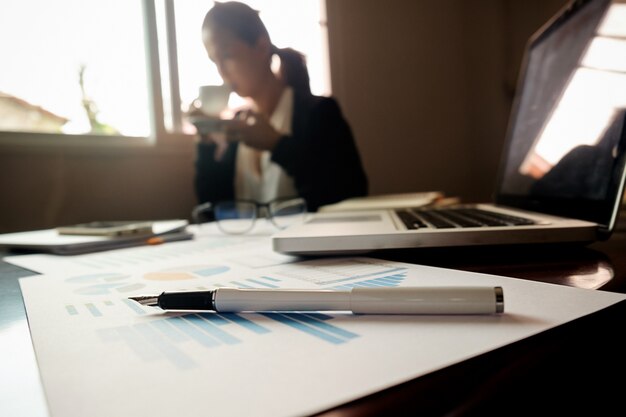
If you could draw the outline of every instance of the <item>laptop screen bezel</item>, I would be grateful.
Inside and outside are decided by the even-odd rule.
[[[517,114],[519,110],[521,94],[516,94],[513,104],[507,132],[506,141],[498,174],[494,199],[496,204],[526,210],[594,222],[599,225],[598,234],[600,239],[608,238],[614,227],[621,206],[624,189],[626,158],[626,121],[622,119],[620,142],[620,153],[616,159],[612,171],[612,180],[604,200],[573,199],[556,198],[509,194],[503,191],[506,171],[506,161],[512,142]],[[526,79],[530,53],[535,47],[593,0],[573,1],[564,7],[532,36],[527,43],[518,80],[518,92],[522,89]],[[604,0],[607,4],[605,8],[605,12],[611,4],[611,0]]]

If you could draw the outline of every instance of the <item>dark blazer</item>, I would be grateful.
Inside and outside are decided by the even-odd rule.
[[[293,178],[298,195],[306,200],[309,211],[316,211],[320,206],[337,202],[347,198],[367,195],[368,183],[351,130],[343,116],[336,99],[309,95],[304,96],[294,92],[294,103],[292,125],[292,134],[281,139],[272,152],[271,160],[283,168],[287,174]],[[231,142],[221,161],[217,162],[214,158],[215,144],[198,143],[195,167],[195,189],[199,203],[234,199],[235,164],[238,142]]]

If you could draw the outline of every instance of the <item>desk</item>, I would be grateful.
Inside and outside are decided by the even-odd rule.
[[[626,303],[621,303],[600,312],[384,391],[319,414],[324,417],[352,416],[413,415],[477,416],[492,415],[561,415],[585,413],[591,415],[626,415],[626,401],[623,397],[621,380],[626,374],[626,343],[621,340],[626,329]],[[587,247],[531,247],[486,249],[396,251],[378,254],[381,258],[516,277],[586,288],[596,288],[626,293],[626,230],[620,228],[609,241],[595,243]],[[17,386],[5,376],[4,369],[16,369],[15,364],[23,364],[26,369],[34,369],[33,353],[27,349],[12,357],[0,357],[0,372],[6,386],[19,391],[17,396],[0,391],[0,400],[13,402],[0,406],[0,415],[5,410],[18,411],[6,415],[46,416],[36,370],[23,376]],[[0,265],[0,347],[9,341],[15,344],[16,337],[28,339],[25,316],[17,279],[31,273],[5,263]]]
[[[586,317],[379,393],[323,413],[319,417],[398,415],[495,416],[593,415],[602,416],[626,415],[625,383],[626,369],[626,303],[620,303],[599,313]],[[626,230],[621,225],[611,239],[584,247],[521,247],[418,251],[395,251],[377,256],[385,259],[508,276],[570,286],[626,293]]]

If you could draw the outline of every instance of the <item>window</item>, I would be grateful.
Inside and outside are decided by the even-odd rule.
[[[0,16],[0,54],[3,62],[0,80],[0,130],[56,133],[146,136],[150,133],[146,71],[141,3],[137,1],[115,0],[105,1],[64,0],[47,1],[36,0],[3,0]]]
[[[0,80],[0,132],[35,132],[44,137],[75,135],[86,138],[135,137],[142,138],[194,133],[193,127],[186,123],[183,116],[188,106],[197,97],[199,86],[222,83],[217,71],[206,55],[201,40],[201,25],[205,14],[213,3],[178,0],[54,0],[4,0],[0,17],[0,53],[3,58],[2,76]],[[323,6],[323,0],[243,0],[259,11],[276,45],[293,47],[306,54],[314,93],[330,94]]]

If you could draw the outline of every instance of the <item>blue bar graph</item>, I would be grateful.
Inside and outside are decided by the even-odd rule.
[[[246,280],[249,282],[255,284],[258,286],[269,288],[279,288],[279,286],[271,283],[262,281],[258,279],[255,279],[251,278]]]
[[[355,276],[352,276],[351,279],[358,279],[372,276],[380,274],[380,272],[371,272],[373,273],[368,273]],[[403,271],[407,269],[402,267],[398,267],[396,268],[392,268],[386,271],[384,272],[386,273],[390,273],[392,272]]]
[[[289,313],[284,315],[325,332],[345,339],[352,339],[358,337],[358,335],[354,333],[340,328],[330,324],[324,321],[321,321],[313,317],[309,316],[305,314],[297,314]]]
[[[212,349],[245,343],[246,337],[254,336],[261,337],[273,332],[267,319],[284,325],[291,329],[326,343],[340,345],[359,337],[359,335],[330,323],[334,316],[314,312],[310,313],[264,313],[256,314],[222,313],[205,313],[189,314],[144,321],[136,324],[114,328],[100,329],[98,332],[103,343],[123,343],[144,361],[166,361],[178,369],[191,369],[197,367],[197,363],[185,352],[185,348],[190,342],[208,349]]]
[[[72,305],[66,305],[65,307],[68,314],[73,315],[77,315],[78,313],[77,309]]]
[[[184,320],[194,325],[200,329],[208,335],[214,339],[225,344],[230,345],[236,344],[241,342],[241,340],[231,335],[227,332],[221,329],[214,324],[199,315],[189,315],[180,317]]]
[[[365,280],[356,282],[348,283],[343,284],[338,286],[332,287],[332,289],[339,290],[349,290],[353,288],[360,287],[366,287],[370,288],[381,287],[396,287],[400,285],[402,281],[406,280],[406,272],[392,275]]]
[[[119,340],[126,342],[126,344],[138,357],[147,362],[155,361],[161,358],[162,356],[157,348],[140,336],[142,335],[133,327],[127,326],[115,328]]]
[[[197,364],[188,356],[183,353],[179,348],[172,344],[168,343],[162,343],[161,337],[158,331],[151,327],[149,323],[143,323],[133,326],[135,330],[145,338],[147,342],[156,347],[163,356],[164,356],[176,366],[181,369],[188,369],[196,367]]]
[[[96,303],[85,303],[85,310],[69,304],[65,306],[67,314],[74,316],[87,313],[95,317],[123,312],[146,317],[138,323],[99,331],[102,343],[124,344],[140,359],[146,361],[164,361],[181,370],[196,368],[198,365],[187,351],[193,346],[208,349],[221,349],[244,343],[252,338],[261,337],[279,331],[294,332],[322,343],[337,345],[348,343],[360,337],[360,335],[345,328],[333,324],[334,316],[317,312],[297,312],[291,313],[273,312],[251,313],[196,313],[180,315],[147,315],[152,309],[143,307],[125,297],[119,299],[98,301],[97,305],[105,307],[101,310],[96,307]],[[362,274],[352,277],[350,282],[344,282],[330,289],[347,290],[356,287],[391,287],[398,286],[406,279],[407,273],[405,269],[397,269],[375,274]],[[212,286],[235,286],[241,288],[282,288],[282,280],[271,276],[253,276],[220,283],[213,283]],[[216,273],[214,269],[206,269],[205,274]],[[204,290],[205,287],[196,286],[195,288]]]
[[[219,314],[215,313],[197,313],[197,315],[208,321],[213,323],[216,325],[221,326],[225,325],[229,323],[229,321],[224,318]]]
[[[214,347],[219,345],[219,342],[192,324],[188,321],[184,319],[184,316],[169,318],[176,327],[188,335],[192,339],[206,347]]]
[[[188,335],[182,332],[169,320],[155,320],[150,323],[154,328],[158,330],[169,339],[174,342],[178,342],[185,341],[190,339]]]
[[[147,313],[134,301],[130,300],[126,298],[123,298],[120,300],[134,312],[139,315],[144,315]]]
[[[231,283],[235,285],[238,288],[254,288],[254,287],[247,284],[242,283],[238,281],[231,281]]]
[[[333,318],[332,316],[325,314],[312,312],[309,312],[305,313],[299,313],[304,316],[308,316],[315,319],[325,321]]]
[[[221,317],[257,334],[263,334],[270,333],[270,330],[252,321],[237,314],[233,313],[227,313],[223,314],[220,314]]]
[[[322,331],[315,327],[294,319],[292,314],[270,313],[261,313],[262,315],[298,330],[325,341],[334,344],[341,344],[346,342],[346,340],[329,333]]]
[[[102,315],[102,313],[100,311],[94,304],[90,303],[86,303],[85,306],[91,314],[92,316],[97,317],[101,317]]]
[[[231,281],[229,282],[238,288],[270,288],[272,289],[281,287],[277,283],[282,281],[279,279],[267,276],[261,276],[254,278],[249,278],[238,281]]]
[[[267,276],[262,276],[259,278],[263,279],[268,280],[272,282],[280,282],[281,280]]]

